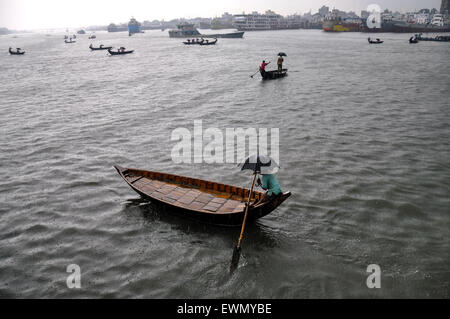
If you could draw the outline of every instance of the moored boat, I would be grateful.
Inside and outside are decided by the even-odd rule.
[[[143,197],[168,208],[170,212],[177,213],[186,218],[192,219],[211,224],[234,226],[240,226],[243,220],[246,202],[250,193],[249,189],[193,178],[164,173],[115,166],[117,171],[130,187]],[[248,222],[254,221],[269,214],[282,204],[291,194],[290,192],[283,193],[269,201],[264,200],[264,192],[253,192],[247,218]]]
[[[66,45],[67,44],[76,43],[76,41],[73,41],[71,38],[69,41],[65,40]]]
[[[287,73],[288,69],[282,69],[282,71],[275,70],[271,71],[266,71],[260,70],[260,73],[263,79],[264,80],[268,80],[281,78],[287,76]]]

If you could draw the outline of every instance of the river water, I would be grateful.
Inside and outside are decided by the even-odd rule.
[[[425,42],[409,45],[409,35],[381,34],[383,45],[368,45],[366,33],[332,34],[315,31],[246,32],[244,39],[220,39],[216,47],[184,46],[179,39],[169,39],[167,32],[151,31],[138,35],[98,33],[96,41],[80,35],[75,44],[64,44],[63,34],[33,34],[0,37],[0,177],[0,297],[48,297],[229,298],[450,298],[450,128],[450,64],[450,46],[446,43]],[[231,164],[177,164],[172,161],[171,131],[182,126],[192,131],[195,120],[203,120],[203,128],[279,128],[280,171],[277,175],[283,189],[292,191],[292,197],[271,214],[247,228],[239,270],[230,278],[227,271],[239,229],[205,226],[160,211],[131,190],[115,171],[112,165],[157,170],[249,187],[251,177]],[[274,62],[279,51],[287,53],[288,78],[265,82],[258,77],[250,78],[263,58]],[[136,50],[133,55],[110,57],[104,52],[90,52],[89,43],[122,46]],[[72,263],[81,267],[81,289],[68,289],[66,268]],[[381,289],[369,289],[366,284],[368,264],[381,266]],[[26,49],[26,56],[8,56],[8,46]]]

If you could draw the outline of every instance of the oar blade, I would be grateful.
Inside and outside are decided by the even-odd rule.
[[[230,274],[233,274],[234,272],[238,267],[240,257],[241,253],[241,248],[236,246],[234,249],[231,263],[230,268]]]

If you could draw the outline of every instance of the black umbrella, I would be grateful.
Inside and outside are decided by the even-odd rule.
[[[247,202],[245,209],[244,217],[238,242],[234,249],[230,269],[230,273],[233,273],[237,269],[240,257],[241,245],[245,228],[250,202],[252,196],[257,174],[262,172],[266,174],[272,173],[279,168],[278,164],[271,158],[267,156],[263,155],[255,155],[248,158],[240,165],[242,170],[251,170],[253,173],[253,179]]]
[[[254,172],[266,174],[271,174],[276,173],[276,171],[279,167],[275,160],[268,156],[264,155],[255,155],[248,157],[245,161],[245,162],[240,165],[242,171],[243,170],[251,170]]]
[[[282,52],[278,53],[278,56],[283,56],[287,57],[287,54],[283,53],[285,52]]]

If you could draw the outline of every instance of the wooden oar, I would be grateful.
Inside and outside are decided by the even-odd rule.
[[[258,70],[258,71],[249,77],[253,78],[257,73],[261,72]]]
[[[230,274],[231,274],[237,269],[240,257],[241,247],[243,236],[245,230],[246,222],[250,204],[250,201],[252,196],[256,178],[258,172],[254,172],[254,175],[250,192],[248,198],[241,230],[240,236],[238,240],[237,246],[234,248],[230,269]]]

